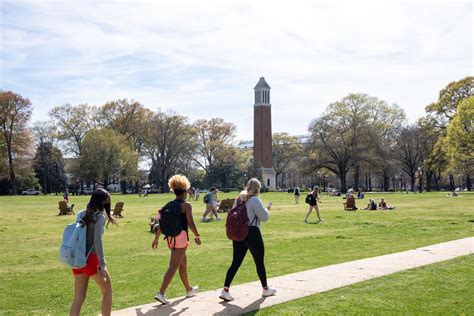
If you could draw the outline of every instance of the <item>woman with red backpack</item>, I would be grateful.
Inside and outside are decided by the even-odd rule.
[[[165,274],[160,288],[154,298],[163,304],[168,304],[169,302],[165,295],[166,290],[178,270],[182,282],[186,289],[186,297],[193,297],[199,290],[199,286],[191,286],[188,279],[186,250],[189,245],[188,228],[192,231],[195,237],[195,241],[197,245],[201,244],[200,236],[193,220],[191,204],[186,201],[187,191],[190,186],[189,180],[183,175],[174,175],[169,180],[168,184],[170,188],[176,194],[176,199],[166,204],[159,212],[159,226],[152,244],[152,249],[157,249],[160,235],[162,232],[166,237],[168,246],[171,251],[171,256],[168,269]]]
[[[266,271],[264,263],[264,244],[260,229],[260,222],[266,222],[269,218],[269,212],[271,208],[271,202],[264,208],[262,202],[258,197],[261,187],[260,181],[255,178],[251,178],[247,184],[245,190],[241,192],[239,197],[234,204],[233,209],[238,203],[245,202],[245,207],[243,210],[247,211],[248,225],[248,234],[242,241],[232,240],[233,248],[233,260],[227,272],[223,290],[221,291],[220,298],[226,301],[231,301],[235,298],[229,293],[229,288],[234,277],[243,261],[248,250],[250,250],[254,260],[259,278],[262,286],[262,297],[267,297],[276,294],[277,290],[274,288],[268,287],[267,282]]]

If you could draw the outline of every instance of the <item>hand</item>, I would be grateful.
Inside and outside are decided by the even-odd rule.
[[[106,267],[105,266],[103,267],[99,267],[99,273],[101,278],[106,279],[107,279],[108,275],[108,271]]]
[[[195,237],[195,242],[197,245],[201,245],[201,243],[200,236],[196,236],[198,237]]]
[[[267,205],[267,210],[270,210],[272,206],[272,202],[269,202]]]
[[[158,239],[154,239],[152,243],[152,249],[155,250],[157,249],[158,245]]]

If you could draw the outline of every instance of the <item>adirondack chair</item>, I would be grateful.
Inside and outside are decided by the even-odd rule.
[[[72,206],[70,207],[69,208],[66,201],[60,201],[58,202],[59,208],[58,206],[59,212],[58,216],[61,215],[68,215],[75,214],[73,210],[74,206],[74,204],[70,205]]]
[[[228,212],[232,207],[235,200],[236,199],[227,198],[229,199],[223,199],[220,203],[218,210],[218,212]]]
[[[350,195],[349,195],[346,200],[347,201],[343,203],[344,207],[344,210],[352,211],[353,210],[357,210],[357,208],[355,204],[355,200],[354,196]]]
[[[123,217],[121,213],[122,213],[124,204],[124,202],[117,202],[114,208],[113,212],[113,216],[122,218]]]

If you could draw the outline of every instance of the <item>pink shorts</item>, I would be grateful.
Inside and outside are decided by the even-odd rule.
[[[182,230],[180,234],[178,236],[172,237],[167,237],[167,240],[168,246],[170,250],[177,249],[187,248],[189,246],[188,235],[186,231]]]

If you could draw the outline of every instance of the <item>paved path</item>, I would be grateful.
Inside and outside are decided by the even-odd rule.
[[[125,309],[113,312],[113,315],[234,315],[252,311],[338,288],[371,279],[414,268],[474,253],[474,236],[397,253],[343,263],[300,272],[272,278],[268,280],[269,285],[277,288],[278,292],[276,296],[261,298],[261,286],[259,281],[238,285],[231,287],[231,293],[236,299],[231,302],[222,302],[218,297],[221,289],[203,292],[192,298],[187,299],[183,297],[172,299],[170,305],[162,305],[157,302]]]

